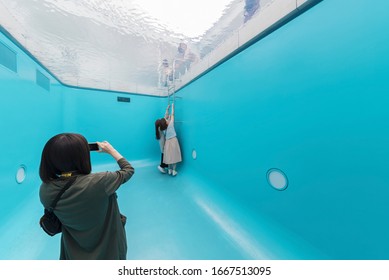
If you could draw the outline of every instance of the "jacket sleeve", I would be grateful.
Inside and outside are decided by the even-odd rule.
[[[107,195],[110,195],[114,193],[121,185],[129,180],[133,175],[135,171],[131,164],[124,158],[120,158],[117,162],[120,168],[121,169],[113,172],[106,172],[106,174],[104,177],[103,182],[105,186],[105,191]]]

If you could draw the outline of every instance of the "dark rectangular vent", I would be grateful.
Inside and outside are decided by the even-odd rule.
[[[130,98],[128,97],[117,97],[117,101],[120,102],[130,102]]]
[[[17,72],[17,59],[16,52],[15,52],[7,46],[0,42],[0,64],[15,72]]]
[[[50,91],[50,79],[48,77],[38,70],[36,70],[36,83],[40,86],[48,91]]]

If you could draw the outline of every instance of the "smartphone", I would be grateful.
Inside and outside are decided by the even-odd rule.
[[[97,143],[88,143],[90,151],[98,151],[99,149],[99,147]]]

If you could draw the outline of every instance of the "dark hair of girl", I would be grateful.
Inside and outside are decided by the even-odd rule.
[[[58,178],[59,175],[66,172],[76,172],[79,174],[91,174],[91,167],[90,152],[88,143],[84,136],[74,133],[63,133],[55,136],[48,140],[43,149],[40,163],[39,174],[42,181],[46,183]]]
[[[160,135],[159,131],[163,131],[166,130],[168,125],[166,119],[164,118],[160,118],[162,119],[159,119],[155,121],[155,125],[156,139],[160,140]]]

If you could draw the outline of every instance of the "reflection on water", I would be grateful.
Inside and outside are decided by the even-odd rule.
[[[195,64],[218,46],[264,7],[274,0],[221,0],[218,8],[222,11],[211,27],[191,38],[178,30],[170,30],[166,23],[142,11],[148,1],[141,2],[136,0],[123,1],[119,0],[104,1],[96,0],[81,1],[35,0],[30,1],[16,0],[0,0],[0,24],[52,73],[63,83],[75,86],[148,94],[165,95],[167,88],[174,84],[175,79],[180,79]],[[173,7],[168,7],[169,0],[163,6],[164,12],[173,11],[172,16],[188,12],[182,3]],[[203,12],[208,12],[210,2],[201,8]],[[201,14],[196,20],[202,19]],[[213,5],[218,1],[212,1]],[[139,3],[143,3],[142,8]]]
[[[169,59],[165,58],[162,61],[159,72],[160,76],[159,83],[159,87],[169,87],[174,85],[174,79],[180,79],[181,76],[185,75],[190,68],[192,64],[197,62],[199,58],[198,59],[198,54],[193,51],[189,48],[187,43],[181,42],[177,46],[177,51],[174,56],[169,63]]]
[[[258,0],[245,0],[244,15],[244,22],[247,22],[255,13],[258,9],[260,5],[260,1]]]

